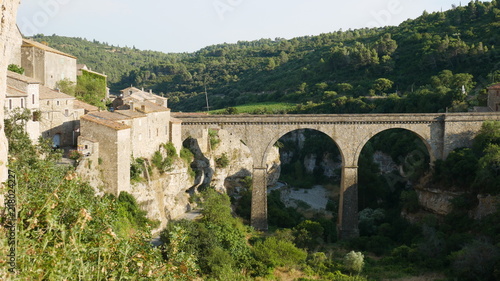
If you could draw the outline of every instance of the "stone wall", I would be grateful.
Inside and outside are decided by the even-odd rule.
[[[79,127],[79,118],[84,115],[84,108],[78,109],[74,108],[74,98],[67,95],[67,98],[49,99],[41,99],[40,104],[41,117],[40,124],[40,130],[43,137],[53,139],[55,135],[60,135],[60,146],[75,146],[77,143],[77,136],[76,131]]]
[[[62,80],[67,79],[71,81],[76,83],[77,79],[77,62],[75,58],[70,57],[49,52],[45,52],[45,79],[41,81],[45,81],[45,86],[54,89],[56,88],[56,83]]]
[[[84,138],[91,139],[99,143],[99,154],[102,164],[100,165],[105,172],[103,180],[106,184],[105,191],[119,196],[119,191],[130,191],[130,160],[131,156],[130,137],[130,127],[125,125],[113,127],[116,124],[108,124],[103,121],[98,120],[94,120],[90,117],[86,116],[80,120],[81,130]]]
[[[1,8],[0,35],[0,182],[4,182],[6,180],[8,171],[7,166],[8,145],[4,130],[4,109],[6,92],[7,66],[11,59],[18,35],[18,30],[16,24],[17,11],[20,1],[18,0],[8,0],[6,1],[2,1]],[[0,204],[3,204],[3,200],[0,200]]]
[[[498,86],[491,89],[488,92],[488,106],[491,110],[496,111],[500,111],[500,86]]]

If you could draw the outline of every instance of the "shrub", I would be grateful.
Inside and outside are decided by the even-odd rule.
[[[80,151],[76,150],[71,150],[69,153],[69,158],[76,161],[80,160],[83,156],[83,155]]]
[[[478,241],[477,240],[465,246],[462,250],[453,253],[450,257],[452,261],[452,266],[453,274],[461,280],[493,280],[495,264],[500,261],[500,252],[498,248],[489,243]]]
[[[354,273],[359,274],[362,270],[364,266],[364,255],[360,252],[356,252],[352,251],[345,255],[345,256],[343,260],[343,263],[346,269],[352,273]]]
[[[291,267],[301,265],[305,261],[307,256],[307,252],[296,247],[292,242],[284,240],[279,240],[275,237],[270,237],[263,241],[258,241],[254,246],[254,253],[258,260],[262,261],[266,264],[271,267],[284,266]]]
[[[219,168],[226,168],[229,164],[230,163],[229,158],[228,158],[226,153],[223,153],[221,156],[215,159],[216,167]]]
[[[212,150],[215,149],[220,142],[221,141],[218,135],[218,131],[214,129],[210,129],[208,130],[210,146]]]

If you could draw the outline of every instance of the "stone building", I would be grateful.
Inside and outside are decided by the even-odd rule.
[[[181,132],[181,121],[170,116],[170,109],[148,101],[132,100],[112,112],[105,111],[91,112],[81,118],[81,135],[79,139],[79,148],[84,155],[88,155],[95,158],[95,154],[97,150],[102,163],[102,171],[106,176],[102,178],[106,185],[106,191],[118,195],[120,191],[130,191],[130,170],[131,158],[144,158],[151,159],[155,151],[159,150],[161,145],[170,142],[174,144],[178,153],[182,147]]]
[[[45,86],[40,86],[40,110],[41,114],[40,123],[40,127],[41,133],[44,138],[52,139],[54,147],[59,147],[76,146],[80,128],[80,119],[85,113],[85,107],[92,107],[89,105],[83,105],[83,102],[76,102],[76,98]]]
[[[17,110],[22,110],[27,109],[31,111],[32,117],[27,121],[25,129],[31,140],[35,142],[40,135],[39,104],[40,94],[39,96],[40,88],[40,81],[9,71],[7,73],[7,87],[5,108],[6,112],[6,117],[8,117]]]
[[[41,43],[27,39],[23,39],[21,49],[21,65],[25,70],[25,75],[36,79],[42,82],[42,84],[52,89],[56,88],[56,83],[66,79],[76,83],[77,79],[77,58],[73,56],[49,47]]]
[[[488,106],[491,111],[496,111],[496,112],[500,111],[500,83],[493,85],[488,88]]]
[[[119,95],[117,99],[117,104],[116,108],[124,103],[136,101],[142,101],[140,102],[147,101],[157,104],[164,107],[168,108],[168,99],[157,95],[152,92],[152,89],[148,92],[131,86],[131,87],[121,90]],[[120,100],[121,98],[123,101],[120,105]]]

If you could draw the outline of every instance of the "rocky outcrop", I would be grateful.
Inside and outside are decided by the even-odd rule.
[[[1,8],[0,33],[0,182],[4,182],[6,180],[8,171],[7,167],[8,145],[4,130],[4,110],[6,87],[7,72],[8,62],[11,61],[11,58],[18,34],[16,23],[17,10],[20,2],[19,0],[9,0],[5,1],[2,1]],[[0,204],[4,204],[2,199]]]
[[[496,212],[500,203],[500,196],[483,195],[479,195],[477,196],[478,202],[478,206],[471,211],[469,215],[473,218],[477,220],[479,220],[483,218]]]
[[[463,194],[464,193],[457,192],[445,191],[437,189],[419,187],[415,189],[417,193],[420,206],[427,211],[440,215],[447,215],[452,211],[452,207],[451,200]]]
[[[154,171],[149,181],[147,180],[132,184],[129,193],[133,195],[143,210],[147,211],[148,218],[161,221],[158,231],[166,227],[169,220],[178,218],[195,207],[190,202],[190,195],[187,191],[193,186],[194,180],[189,174],[187,164],[184,160],[178,158],[172,166],[172,170],[161,175]]]
[[[188,145],[194,153],[196,158],[193,169],[198,170],[196,182],[198,186],[210,186],[222,192],[237,193],[243,186],[243,179],[252,176],[253,166],[253,160],[248,147],[237,137],[225,130],[217,130],[215,138],[219,141],[208,152],[202,153],[199,142],[204,140],[190,139]],[[278,147],[270,151],[267,159],[268,175],[268,186],[273,185],[277,182],[280,172],[280,160]],[[227,165],[218,165],[217,163],[222,157],[228,160]]]

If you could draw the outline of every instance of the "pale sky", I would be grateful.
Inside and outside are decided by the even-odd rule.
[[[21,0],[18,16],[18,24],[25,37],[40,33],[47,35],[57,34],[62,36],[81,37],[90,40],[94,39],[114,45],[134,47],[144,50],[153,50],[167,52],[192,52],[207,46],[226,42],[231,43],[278,37],[289,39],[300,36],[315,35],[342,30],[379,26],[396,25],[407,19],[418,17],[425,10],[430,12],[450,9],[452,5],[466,5],[469,1],[449,0],[350,0],[346,1],[326,0],[157,0]]]

